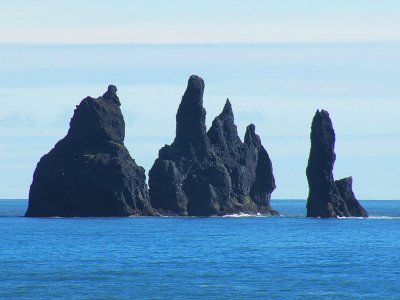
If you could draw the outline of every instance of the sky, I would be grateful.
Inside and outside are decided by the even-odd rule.
[[[95,97],[103,94],[109,84],[116,84],[127,126],[125,143],[136,162],[148,171],[162,146],[172,142],[175,134],[175,114],[190,75],[196,74],[204,78],[206,84],[204,103],[207,113],[207,126],[219,114],[227,97],[231,100],[239,133],[242,138],[247,125],[253,123],[272,159],[277,186],[272,199],[306,199],[308,190],[305,173],[310,145],[309,138],[311,121],[316,109],[328,109],[336,131],[336,161],[334,173],[337,179],[353,175],[355,194],[360,199],[400,199],[398,172],[400,168],[400,95],[400,1],[341,0],[211,1],[95,1],[17,1],[3,1],[0,13],[0,156],[0,198],[27,198],[33,172],[40,157],[51,149],[58,140],[65,136],[75,106],[88,95]]]

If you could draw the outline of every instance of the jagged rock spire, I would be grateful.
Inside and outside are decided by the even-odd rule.
[[[204,142],[206,137],[206,127],[205,122],[206,112],[203,106],[204,80],[195,74],[189,77],[187,88],[182,98],[176,117],[176,141],[184,141],[196,143]]]
[[[225,103],[224,107],[220,115],[221,119],[222,117],[234,119],[234,116],[231,102],[230,101],[228,97]]]
[[[250,147],[243,143],[238,136],[231,104],[228,98],[220,115],[215,118],[210,129],[206,135],[205,116],[205,111],[203,107],[203,100],[204,82],[199,76],[191,76],[177,114],[177,124],[176,137],[172,145],[166,145],[159,151],[159,155],[149,173],[150,196],[153,207],[168,214],[204,216],[237,213],[253,213],[278,214],[269,204],[271,185],[269,184],[265,187],[260,176],[266,176],[263,165],[264,155],[261,140],[257,146]]]
[[[336,155],[334,150],[335,144],[335,132],[329,114],[326,110],[317,110],[313,119],[311,129],[311,147],[308,168],[307,172],[316,177],[325,178],[330,182],[333,177],[332,173],[334,164],[336,159]],[[327,184],[328,187],[331,184]]]
[[[317,110],[312,121],[310,138],[311,140],[311,146],[308,164],[306,171],[309,187],[309,194],[307,202],[307,217],[323,217],[321,218],[359,216],[366,217],[368,215],[355,198],[351,188],[352,181],[347,179],[335,183],[333,175],[333,169],[336,158],[334,149],[335,145],[335,132],[329,114],[326,110]],[[349,211],[348,202],[352,208]]]
[[[250,194],[252,198],[258,205],[262,205],[266,203],[269,205],[270,198],[272,193],[276,188],[275,179],[273,173],[273,169],[272,162],[270,158],[268,153],[262,144],[260,137],[255,133],[255,124],[251,124],[246,128],[245,139],[245,144],[252,149],[257,149],[257,157],[256,172],[255,181],[252,186]]]
[[[223,109],[219,116],[214,119],[210,128],[207,135],[212,145],[218,149],[222,151],[229,151],[234,150],[237,146],[242,144],[237,132],[237,127],[234,122],[234,116],[231,103],[230,103],[229,99],[227,99]]]

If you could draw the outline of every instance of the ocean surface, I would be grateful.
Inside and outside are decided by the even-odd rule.
[[[305,218],[305,200],[273,200],[271,205],[282,213],[282,217],[252,217],[240,216],[203,218],[185,217],[81,218],[22,218],[27,206],[27,200],[0,200],[0,299],[7,299],[350,299],[400,299],[400,201],[361,201],[373,217],[369,219],[315,219]]]

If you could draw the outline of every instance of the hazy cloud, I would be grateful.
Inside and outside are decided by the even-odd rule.
[[[38,122],[30,115],[25,115],[18,113],[12,113],[0,118],[0,127],[7,128],[32,127],[33,127],[37,126]]]
[[[369,0],[337,1],[319,0],[296,0],[264,1],[250,0],[246,1],[230,0],[211,1],[205,0],[197,2],[176,0],[164,1],[118,1],[118,5],[105,1],[56,1],[44,0],[36,1],[20,0],[3,3],[0,15],[0,42],[69,43],[225,43],[316,42],[383,41],[400,39],[398,12],[400,8],[398,1],[388,0],[373,1]]]

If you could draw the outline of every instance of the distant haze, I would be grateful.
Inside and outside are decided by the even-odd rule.
[[[205,0],[199,1],[171,0],[141,1],[121,0],[117,2],[102,0],[79,1],[75,0],[39,0],[35,1],[21,0],[2,2],[0,17],[0,42],[76,43],[232,43],[299,42],[354,42],[399,40],[400,36],[399,25],[399,17],[400,4],[398,0],[261,0]]]
[[[335,178],[353,175],[356,195],[361,199],[400,199],[398,172],[400,168],[400,38],[400,1],[323,1],[236,1],[175,1],[136,2],[120,0],[117,4],[106,1],[15,1],[3,4],[0,13],[0,93],[2,108],[0,112],[0,198],[27,198],[33,172],[40,157],[51,149],[58,140],[65,136],[75,106],[86,96],[100,96],[110,83],[117,85],[126,122],[126,145],[138,164],[149,170],[160,147],[173,141],[175,133],[175,115],[189,76],[195,74],[202,76],[206,84],[204,103],[207,113],[207,125],[221,110],[227,97],[231,100],[241,138],[247,125],[253,122],[272,159],[277,183],[273,198],[306,198],[308,190],[305,174],[309,150],[310,123],[317,108],[329,110],[337,133]]]

